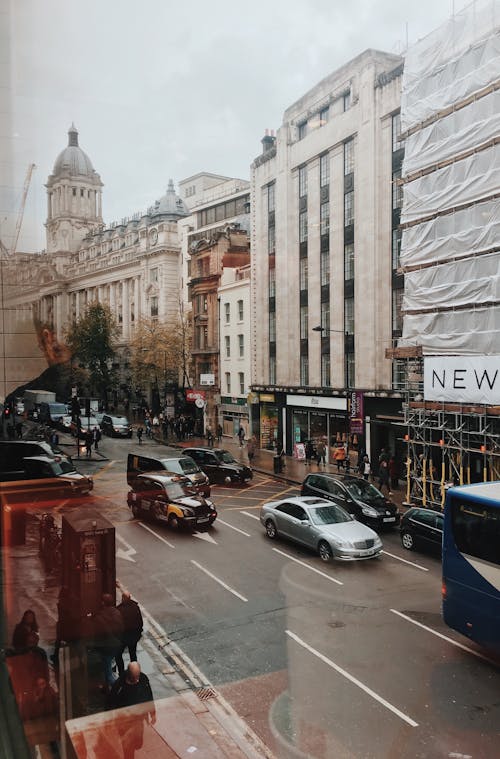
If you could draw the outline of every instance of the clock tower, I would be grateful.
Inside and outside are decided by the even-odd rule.
[[[46,183],[47,193],[46,250],[50,253],[72,253],[77,251],[83,239],[88,233],[97,229],[102,225],[102,183],[99,174],[95,171],[89,158],[79,146],[77,130],[73,124],[68,131],[68,145],[57,157],[53,170]]]

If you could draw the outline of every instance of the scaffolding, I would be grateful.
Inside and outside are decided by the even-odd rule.
[[[500,406],[466,405],[425,401],[423,383],[423,357],[419,349],[413,350],[397,348],[386,352],[386,357],[405,362],[404,415],[401,427],[401,438],[407,445],[405,472],[406,503],[439,510],[443,510],[446,492],[449,486],[500,480]]]

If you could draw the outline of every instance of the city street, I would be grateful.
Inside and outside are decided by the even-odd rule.
[[[96,506],[116,525],[117,578],[140,602],[155,623],[177,644],[189,662],[202,673],[252,728],[280,757],[290,743],[306,754],[321,757],[490,757],[496,754],[500,708],[498,696],[499,669],[485,655],[443,625],[440,614],[441,571],[439,559],[423,554],[406,552],[401,546],[397,530],[383,534],[384,552],[380,558],[363,562],[325,564],[314,554],[279,539],[270,541],[258,519],[260,505],[267,500],[298,494],[298,488],[257,473],[250,485],[242,488],[213,487],[212,496],[220,516],[212,528],[195,534],[169,531],[164,525],[133,520],[126,504],[126,453],[137,448],[135,441],[104,439],[101,447],[109,460],[97,464],[81,462],[81,471],[94,469]],[[141,449],[159,450],[155,443],[146,443]]]

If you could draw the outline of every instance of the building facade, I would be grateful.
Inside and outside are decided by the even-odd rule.
[[[398,447],[398,432],[391,422],[401,414],[401,395],[394,385],[391,364],[384,352],[400,334],[402,279],[398,274],[400,189],[398,184],[403,150],[398,138],[403,61],[400,57],[369,49],[318,84],[287,110],[276,136],[265,135],[262,153],[252,164],[252,319],[254,339],[252,390],[259,395],[259,404],[253,404],[253,426],[264,449],[283,445],[288,454],[307,439],[327,439],[330,449],[340,441],[356,448]]]

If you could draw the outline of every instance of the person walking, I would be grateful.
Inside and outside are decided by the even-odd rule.
[[[251,465],[254,458],[257,445],[257,440],[255,435],[252,435],[249,439],[247,443],[247,453],[249,464]]]
[[[132,599],[129,591],[122,592],[122,601],[117,607],[122,617],[123,625],[122,645],[118,653],[115,657],[118,669],[120,675],[124,673],[123,653],[127,647],[131,663],[137,661],[137,645],[143,630],[143,620],[139,605],[136,601]]]
[[[106,593],[102,595],[102,606],[95,616],[93,620],[94,645],[100,656],[103,666],[105,682],[104,689],[109,691],[115,681],[112,669],[113,663],[121,648],[123,632],[124,631],[122,615],[115,605],[111,594]]]
[[[242,447],[245,439],[245,432],[244,428],[240,425],[237,435],[238,435],[239,443],[240,447]]]
[[[360,467],[360,472],[365,480],[368,481],[370,477],[371,471],[371,466],[369,458],[366,453],[363,457]]]
[[[380,462],[379,471],[379,486],[381,493],[384,486],[387,488],[388,495],[392,495],[389,484],[389,471],[387,459],[383,458]]]
[[[143,430],[142,426],[139,426],[136,433],[137,435],[138,440],[138,444],[140,445],[142,444]]]
[[[150,705],[148,712],[150,724],[154,724],[156,720],[156,715],[152,691],[148,677],[142,672],[138,662],[131,662],[128,666],[126,671],[118,678],[111,689],[108,698],[108,708],[115,709],[145,703]]]
[[[39,637],[39,627],[37,622],[35,613],[31,609],[27,609],[24,613],[21,620],[15,627],[12,640],[12,646],[16,649],[21,649],[33,645],[38,645]]]
[[[223,429],[221,424],[219,423],[217,426],[217,439],[218,443],[221,443],[222,441]]]
[[[207,443],[208,447],[213,447],[214,443],[214,436],[210,425],[208,425],[206,429],[206,433]]]
[[[314,455],[314,447],[311,440],[308,439],[305,444],[305,462],[306,466],[310,464],[312,459]]]
[[[338,442],[334,451],[334,459],[337,465],[337,470],[339,473],[341,468],[344,469],[345,465],[346,453],[344,444],[342,442]]]
[[[93,442],[95,450],[98,451],[99,447],[99,443],[102,437],[100,429],[96,426],[97,427],[94,427],[92,435],[93,435]]]
[[[323,440],[321,438],[316,445],[316,457],[318,468],[322,464],[326,467],[326,446]]]
[[[86,454],[87,458],[91,458],[92,449],[93,441],[93,436],[92,431],[88,430],[85,434],[85,442]]]

